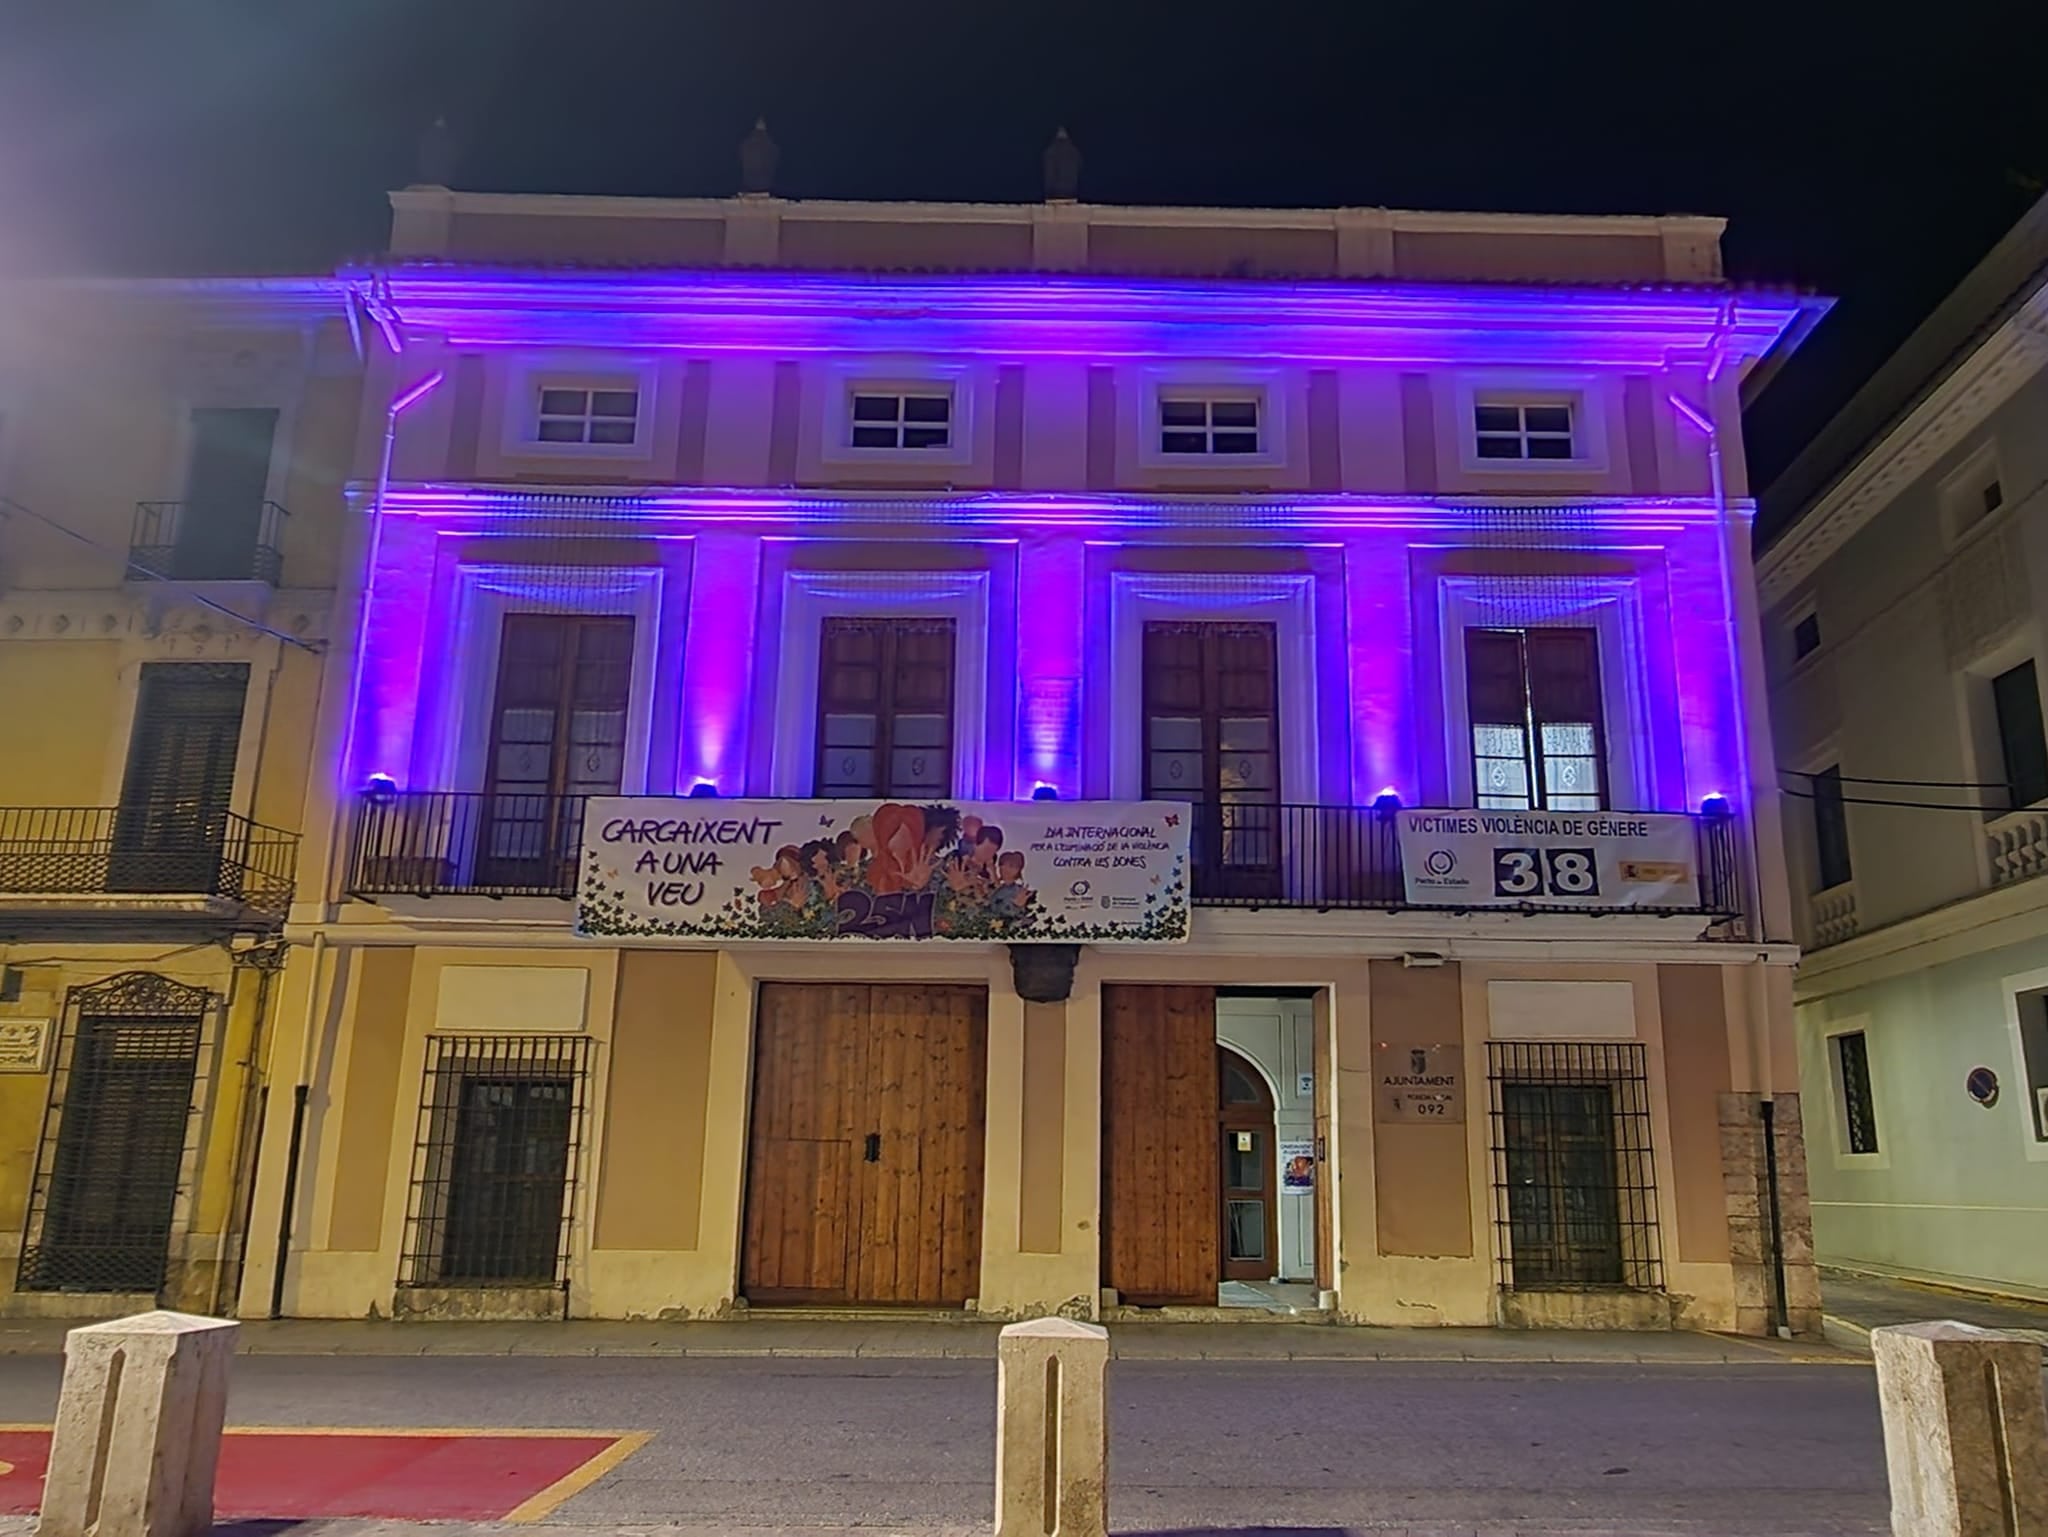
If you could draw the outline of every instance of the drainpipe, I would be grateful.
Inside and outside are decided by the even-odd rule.
[[[1758,950],[1748,968],[1754,1081],[1758,1087],[1764,1148],[1775,1332],[1790,1338],[1775,1136],[1775,1113],[1768,992],[1765,980],[1766,952]],[[1732,535],[1718,420],[1673,392],[1666,397],[1678,416],[1705,436],[1712,494],[1720,533],[1719,570],[1731,668],[1730,679],[1738,691],[1734,719],[1738,758],[1745,781],[1752,777],[1746,704],[1741,696],[1743,669],[1733,570]],[[1749,846],[1745,852],[1745,884],[1753,939],[1765,939],[1755,799],[1756,785],[1747,785]],[[1706,377],[1710,386],[1725,360],[1719,339]]]
[[[308,1000],[303,1020],[299,1073],[295,1083],[270,1317],[282,1317],[286,1269],[294,1223],[314,1055],[322,1011],[322,965],[329,943],[325,926],[328,912],[341,899],[341,864],[343,837],[348,820],[342,798],[350,793],[349,786],[337,786],[337,799],[327,823],[321,895],[321,927],[313,938]],[[376,490],[369,511],[355,616],[347,714],[343,721],[339,766],[344,774],[352,767],[374,578],[380,552],[383,515],[393,462],[398,419],[405,411],[428,396],[444,381],[445,373],[437,369],[394,396],[387,406]],[[395,313],[387,301],[369,301],[365,306],[396,357],[402,358],[404,344]]]

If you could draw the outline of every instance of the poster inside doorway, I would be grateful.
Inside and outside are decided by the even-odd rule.
[[[1283,1139],[1278,1142],[1278,1160],[1280,1167],[1282,1193],[1289,1195],[1304,1196],[1314,1193],[1315,1145],[1311,1139],[1291,1140]]]
[[[1189,808],[1172,802],[1043,802],[921,804],[841,800],[742,800],[620,797],[591,799],[585,812],[577,932],[587,936],[652,935],[723,940],[813,941],[846,939],[1029,942],[1173,942],[1187,939],[1189,924]]]

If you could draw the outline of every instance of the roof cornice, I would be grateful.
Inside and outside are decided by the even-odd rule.
[[[1767,606],[1784,600],[1934,463],[1960,443],[2048,362],[2048,285],[2041,286],[2022,303],[1911,410],[1873,444],[1757,559],[1759,597]]]
[[[1719,348],[1743,364],[1772,350],[1810,302],[1787,292],[1668,284],[1567,286],[1219,279],[1145,279],[1059,274],[979,275],[545,267],[414,261],[345,270],[342,275],[389,300],[409,327],[443,334],[453,343],[831,352],[846,349],[988,344],[993,334],[1012,355],[1131,356],[1256,352],[1275,359],[1505,365],[1520,362],[1658,367]]]

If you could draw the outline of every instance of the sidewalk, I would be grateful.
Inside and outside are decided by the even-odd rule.
[[[1822,1270],[1824,1324],[1828,1341],[1842,1348],[1868,1354],[1870,1332],[1874,1327],[1938,1320],[1949,1320],[2030,1336],[2048,1349],[2048,1303],[2034,1303],[1865,1274],[1827,1269]]]
[[[1215,1527],[1199,1529],[1199,1537],[1333,1537],[1340,1533],[1368,1534],[1372,1537],[1729,1537],[1725,1523],[1670,1521],[1615,1523],[1606,1519],[1581,1522],[1410,1524],[1367,1521],[1336,1528]],[[990,1525],[777,1526],[736,1523],[673,1525],[578,1526],[548,1522],[548,1537],[908,1537],[989,1537]],[[525,1524],[418,1523],[369,1519],[325,1519],[290,1523],[291,1537],[520,1537],[537,1529]],[[1740,1537],[1885,1537],[1885,1528],[1867,1523],[1848,1521],[1794,1528],[1742,1527]],[[223,1522],[215,1527],[215,1537],[275,1537],[278,1522]],[[0,1537],[34,1537],[34,1518],[0,1518]],[[1112,1529],[1129,1537],[1144,1537],[1144,1529],[1121,1526],[1112,1510]],[[1186,1529],[1171,1529],[1154,1537],[1196,1537]]]
[[[1000,1325],[973,1321],[897,1320],[869,1316],[843,1319],[775,1318],[669,1323],[582,1321],[541,1323],[254,1320],[242,1325],[241,1353],[286,1356],[434,1356],[993,1359]],[[1315,1323],[1227,1324],[1138,1322],[1110,1324],[1112,1357],[1137,1360],[1473,1362],[1679,1365],[1856,1364],[1855,1358],[1820,1343],[1693,1333],[1535,1331],[1461,1328],[1367,1328]],[[57,1355],[74,1321],[0,1319],[0,1356]]]

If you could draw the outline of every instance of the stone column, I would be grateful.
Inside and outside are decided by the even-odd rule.
[[[66,1363],[41,1509],[40,1537],[205,1537],[213,1524],[213,1493],[237,1323],[165,1311],[73,1329],[66,1338]]]
[[[999,1340],[995,1537],[1106,1537],[1106,1370],[1109,1334],[1097,1326],[1054,1317],[1004,1327]]]
[[[2015,1537],[2048,1531],[2048,1409],[2044,1409],[2041,1347],[2031,1340],[1953,1321],[1875,1328],[1871,1337],[1880,1395],[1895,1537]]]

